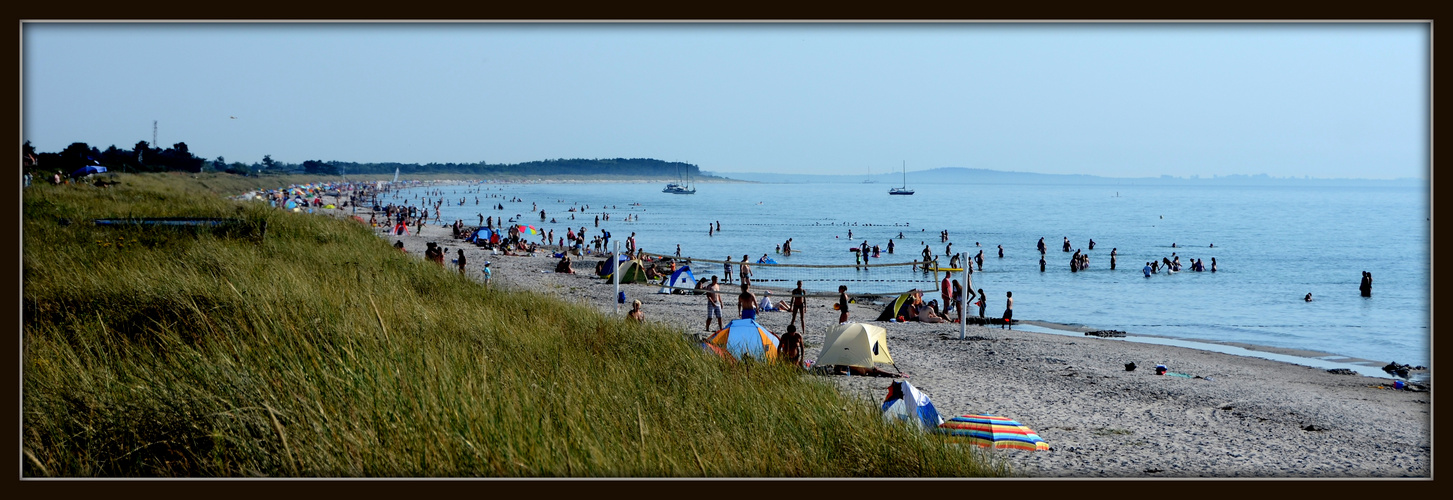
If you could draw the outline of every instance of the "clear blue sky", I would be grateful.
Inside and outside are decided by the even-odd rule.
[[[23,137],[42,151],[58,151],[73,142],[128,148],[152,137],[152,120],[159,121],[158,144],[184,142],[197,155],[253,163],[267,154],[280,161],[513,162],[559,158],[645,157],[689,162],[713,172],[862,173],[952,167],[1119,177],[1259,174],[1332,178],[1427,178],[1429,142],[1429,26],[1423,24],[195,24],[26,23],[23,27]]]

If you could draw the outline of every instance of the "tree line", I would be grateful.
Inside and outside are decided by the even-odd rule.
[[[29,141],[24,141],[22,156],[22,172],[46,175],[57,172],[68,174],[89,165],[105,166],[110,172],[220,172],[245,176],[296,174],[325,175],[368,175],[391,174],[397,171],[402,174],[455,174],[489,176],[520,176],[543,175],[579,176],[594,175],[673,178],[679,175],[683,177],[704,177],[698,166],[687,163],[640,158],[588,159],[552,159],[512,164],[470,163],[437,163],[417,164],[392,162],[372,163],[308,160],[298,164],[276,161],[266,154],[260,161],[251,163],[229,162],[222,156],[210,160],[194,155],[182,141],[167,149],[157,148],[145,141],[140,141],[131,149],[122,149],[113,145],[104,150],[77,141],[58,152],[37,152]]]

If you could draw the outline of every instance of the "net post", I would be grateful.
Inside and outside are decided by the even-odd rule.
[[[614,270],[612,273],[615,293],[612,299],[615,305],[615,314],[619,314],[620,304],[620,277],[621,265],[619,262],[620,241],[619,240],[614,243],[614,252],[611,257]]]
[[[961,270],[961,278],[963,291],[959,295],[959,300],[960,332],[959,339],[962,340],[966,338],[966,327],[968,316],[966,308],[967,304],[967,296],[969,292],[969,284],[967,280],[968,273]],[[962,265],[967,257],[967,252],[960,252],[960,261]]]

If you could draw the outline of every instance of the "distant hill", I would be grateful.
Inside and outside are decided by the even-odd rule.
[[[1271,177],[1264,174],[1250,176],[1238,175],[1207,177],[1174,177],[1170,176],[1131,178],[1106,177],[1077,174],[1047,174],[952,167],[907,172],[907,184],[910,188],[916,185],[935,184],[1067,184],[1128,186],[1135,185],[1324,185],[1364,186],[1368,185],[1391,186],[1426,186],[1426,180],[1408,178],[1391,180],[1369,179],[1328,179]],[[822,175],[800,174],[703,172],[702,174],[747,181],[771,183],[861,183],[866,179],[887,186],[901,185],[905,182],[902,172],[871,175]]]

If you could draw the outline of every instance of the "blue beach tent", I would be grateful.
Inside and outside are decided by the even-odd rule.
[[[657,293],[670,293],[673,287],[694,287],[697,281],[690,269],[690,266],[682,266],[672,273],[661,290]]]
[[[882,412],[885,419],[890,421],[897,420],[908,421],[916,424],[921,429],[935,429],[944,422],[934,406],[926,395],[906,381],[894,381],[888,389],[888,393],[882,405]]]

